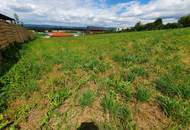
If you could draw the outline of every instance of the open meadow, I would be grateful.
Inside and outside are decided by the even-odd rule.
[[[91,35],[84,36],[63,38],[46,38],[40,37],[35,40],[23,45],[20,50],[20,59],[15,65],[0,78],[0,110],[2,114],[0,114],[0,129],[9,129],[14,130],[18,129],[29,130],[36,130],[41,129],[46,130],[79,130],[82,123],[88,122],[102,130],[153,130],[165,130],[190,129],[190,28],[182,29],[138,32]]]

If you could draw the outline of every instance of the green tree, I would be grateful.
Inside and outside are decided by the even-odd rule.
[[[155,20],[154,24],[158,26],[163,25],[163,23],[162,18],[159,18]]]
[[[143,25],[140,21],[136,23],[134,29],[137,31],[142,31],[143,29]]]
[[[135,27],[140,27],[142,24],[140,21],[136,23]]]
[[[182,27],[190,27],[190,13],[189,15],[181,17],[178,22],[180,24],[184,26]]]
[[[154,28],[155,29],[162,29],[163,25],[163,21],[162,18],[158,18],[158,20],[157,18],[153,24]]]

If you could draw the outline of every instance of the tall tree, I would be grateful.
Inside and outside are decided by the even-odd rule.
[[[156,25],[163,25],[163,23],[162,18],[157,18],[154,23]]]
[[[157,18],[153,24],[155,30],[156,29],[162,29],[163,25],[163,21],[162,18]]]
[[[134,28],[136,31],[140,31],[143,30],[143,25],[140,21],[136,23]]]
[[[140,21],[136,23],[135,27],[138,27],[142,25],[141,21]]]

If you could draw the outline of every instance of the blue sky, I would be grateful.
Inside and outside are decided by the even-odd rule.
[[[13,16],[14,13],[17,13],[22,21],[27,24],[50,24],[54,25],[75,26],[85,26],[89,25],[102,26],[132,26],[139,21],[146,23],[151,22],[160,17],[163,18],[164,23],[172,22],[176,22],[180,16],[186,15],[190,13],[190,0],[2,0],[0,6],[0,12],[9,16]]]

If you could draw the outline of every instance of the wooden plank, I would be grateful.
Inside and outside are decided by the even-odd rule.
[[[11,44],[18,43],[22,43],[31,39],[34,37],[32,32],[29,31],[19,25],[9,23],[3,22],[5,21],[0,21],[0,49],[8,46]]]

